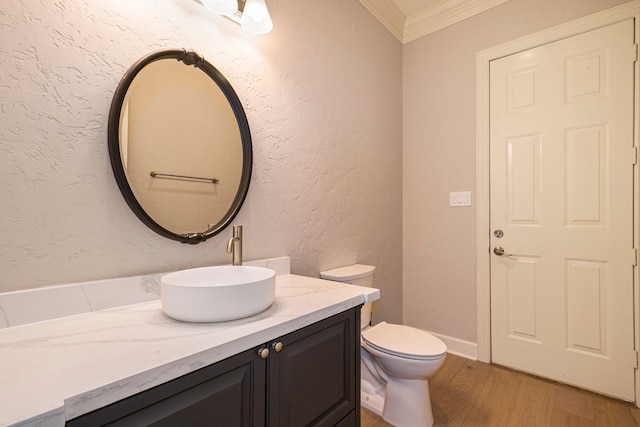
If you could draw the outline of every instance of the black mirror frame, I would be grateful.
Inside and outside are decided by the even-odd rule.
[[[155,232],[167,238],[189,244],[196,244],[204,241],[222,231],[237,215],[246,197],[251,179],[253,159],[251,137],[247,119],[243,108],[237,95],[228,81],[215,67],[194,51],[182,49],[163,49],[145,56],[132,65],[125,74],[116,89],[111,105],[108,122],[108,146],[111,165],[116,181],[121,192],[130,208],[141,221]],[[135,77],[147,65],[158,60],[172,58],[200,69],[208,75],[220,88],[230,104],[238,124],[241,138],[243,157],[242,173],[237,193],[229,209],[219,222],[205,231],[186,234],[176,234],[159,225],[142,207],[133,193],[126,176],[121,159],[119,130],[121,111],[126,94]]]

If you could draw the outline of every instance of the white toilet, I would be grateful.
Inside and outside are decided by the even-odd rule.
[[[442,365],[446,356],[447,347],[442,341],[425,331],[407,326],[383,322],[371,327],[371,304],[364,304],[361,315],[361,327],[362,331],[361,346],[361,406],[383,417],[384,421],[399,427],[432,426],[434,422],[427,379],[433,375]],[[356,264],[319,273],[322,278],[362,286],[372,287],[375,266]]]

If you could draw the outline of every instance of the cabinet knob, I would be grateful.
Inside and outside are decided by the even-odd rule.
[[[272,345],[272,347],[275,351],[279,353],[282,350],[283,346],[282,342],[274,342]]]
[[[267,359],[269,356],[269,349],[264,347],[258,349],[258,355],[263,359]]]

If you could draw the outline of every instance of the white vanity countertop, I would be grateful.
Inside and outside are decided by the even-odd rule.
[[[256,316],[229,322],[198,324],[177,322],[163,315],[159,300],[120,307],[0,330],[0,425],[41,426],[63,426],[65,421],[163,383],[361,304],[379,299],[379,290],[295,275],[284,275],[276,277],[276,300],[268,310]]]

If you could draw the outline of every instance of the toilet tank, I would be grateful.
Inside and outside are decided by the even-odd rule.
[[[373,277],[375,270],[374,266],[360,264],[356,264],[337,268],[331,270],[320,272],[320,277],[324,279],[347,283],[368,287],[373,287]]]
[[[373,287],[373,279],[375,270],[375,266],[356,264],[355,265],[345,266],[322,272],[320,272],[320,277],[323,279],[335,281],[352,284],[365,287]],[[372,314],[371,305],[370,303],[363,306],[361,312],[361,329],[369,325],[370,325]]]

